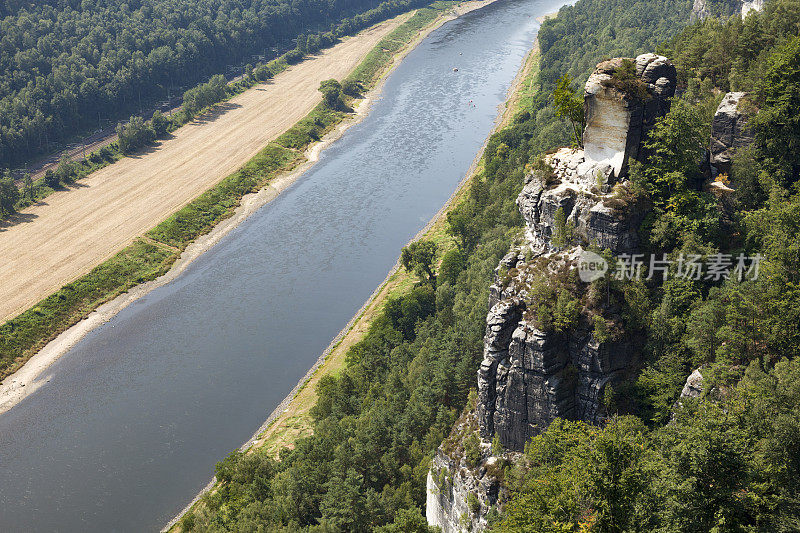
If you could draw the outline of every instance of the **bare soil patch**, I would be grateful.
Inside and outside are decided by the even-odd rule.
[[[257,86],[231,99],[212,113],[176,131],[174,136],[141,154],[126,158],[89,176],[74,190],[53,193],[43,202],[22,211],[25,222],[0,229],[0,323],[13,317],[64,285],[84,274],[247,162],[267,144],[308,114],[320,102],[319,83],[325,79],[345,77],[379,41],[407,18],[407,13],[379,24],[281,73],[268,83]]]

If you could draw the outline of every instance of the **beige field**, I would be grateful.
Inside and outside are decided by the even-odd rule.
[[[84,274],[238,168],[309,112],[322,99],[318,89],[321,81],[332,78],[343,79],[382,38],[410,16],[406,14],[382,23],[340,43],[334,47],[283,72],[268,83],[257,86],[221,105],[217,112],[185,126],[147,153],[126,158],[87,177],[71,190],[52,194],[39,204],[24,210],[19,217],[22,221],[12,225],[0,226],[0,323],[5,322],[64,285]]]

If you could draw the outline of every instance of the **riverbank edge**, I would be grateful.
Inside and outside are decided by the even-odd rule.
[[[316,396],[313,387],[321,377],[338,372],[344,364],[346,351],[361,339],[390,296],[395,296],[413,285],[413,275],[403,270],[398,259],[385,278],[346,325],[336,336],[290,392],[272,412],[251,438],[238,449],[243,453],[269,453],[277,457],[279,450],[285,447],[291,447],[295,439],[309,434],[310,428],[297,430],[296,426],[291,428],[294,434],[282,440],[278,446],[270,445],[270,439],[280,439],[278,425],[284,424],[284,432],[289,432],[288,419],[305,418],[310,421],[309,410]],[[485,147],[492,135],[508,126],[520,109],[522,88],[526,82],[534,83],[539,63],[539,47],[537,38],[523,61],[507,92],[506,100],[496,118],[493,126],[464,176],[454,191],[435,215],[407,244],[423,239],[441,242],[441,237],[445,234],[447,213],[460,203],[470,182],[481,172]],[[200,503],[201,498],[215,489],[217,481],[215,476],[186,507],[163,528],[162,532],[178,533],[182,531],[178,522]],[[547,18],[555,17],[556,13],[537,18],[540,24]],[[301,394],[308,392],[309,398],[301,398]]]
[[[280,144],[284,136],[296,131],[305,136],[308,123],[314,122],[321,112],[322,103],[286,132],[270,143],[257,155],[232,174],[169,217],[114,256],[91,271],[0,326],[5,328],[25,315],[42,315],[41,310],[49,300],[63,299],[63,293],[76,292],[73,288],[103,269],[109,270],[119,266],[127,257],[147,248],[153,261],[145,265],[122,282],[108,289],[105,294],[88,304],[79,302],[74,309],[61,310],[69,314],[62,324],[55,324],[24,354],[16,358],[10,369],[0,370],[0,415],[8,411],[47,382],[50,376],[44,372],[65,353],[92,331],[107,322],[130,304],[157,288],[174,280],[196,259],[262,206],[270,202],[293,183],[318,160],[320,152],[337,139],[352,125],[356,124],[368,114],[370,105],[380,93],[385,78],[414,47],[429,33],[449,20],[491,3],[496,0],[474,0],[466,2],[437,2],[438,8],[434,5],[409,11],[396,17],[407,17],[402,23],[379,42],[352,71],[350,76],[359,71],[386,39],[390,38],[417,14],[426,9],[439,12],[436,17],[420,29],[375,68],[363,97],[350,101],[355,107],[354,114],[330,113],[326,118],[334,121],[325,123],[320,141],[308,143],[298,149],[292,149]],[[182,242],[174,243],[167,238],[157,238],[159,228],[168,227],[181,213],[191,209],[209,195],[224,194],[224,188],[246,170],[258,165],[264,159],[273,165],[256,184],[222,200],[235,203]],[[273,156],[276,149],[286,158],[282,159]]]
[[[84,147],[82,160],[76,159],[72,155],[68,157],[71,166],[68,179],[61,181],[60,186],[53,188],[45,182],[44,177],[48,169],[44,168],[30,175],[33,181],[33,197],[25,198],[25,193],[17,202],[15,213],[0,215],[0,224],[16,224],[20,214],[19,210],[38,203],[57,190],[73,188],[79,180],[126,157],[135,156],[143,147],[130,154],[120,152],[117,134],[113,134],[88,151]],[[195,120],[214,113],[219,105],[250,89],[263,83],[263,81],[246,80],[243,75],[226,83],[229,93],[221,100],[209,105],[193,116],[185,116],[183,104],[171,110],[166,117],[169,121],[166,135],[170,134]],[[286,58],[297,49],[292,49],[265,63],[255,64],[254,68],[265,67],[272,72],[272,77],[314,56],[317,52],[306,55],[300,62],[291,62]],[[376,25],[422,8],[416,8],[391,16],[357,32],[340,37],[337,42],[350,38]],[[68,153],[68,149],[42,156],[40,159],[51,159],[63,153]],[[83,137],[79,135],[71,140],[65,141],[69,144],[82,144]],[[16,180],[22,194],[23,179]],[[200,88],[205,82],[201,81],[191,89]],[[49,170],[57,171],[57,165],[50,165]],[[118,123],[126,124],[125,119]],[[161,136],[156,142],[165,139]],[[340,24],[347,19],[340,19]],[[455,0],[442,0],[446,2]]]

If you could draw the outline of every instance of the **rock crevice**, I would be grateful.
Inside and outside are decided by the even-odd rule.
[[[675,67],[664,57],[646,53],[634,59],[618,58],[600,63],[586,83],[584,150],[563,148],[544,157],[540,166],[528,175],[517,204],[526,224],[525,241],[502,259],[491,289],[483,358],[478,375],[477,415],[481,439],[488,442],[496,437],[507,450],[521,451],[530,438],[544,430],[556,417],[598,423],[608,415],[603,401],[608,385],[626,380],[636,367],[639,349],[635,340],[598,335],[586,319],[564,332],[538,325],[529,292],[534,279],[548,265],[574,269],[586,247],[593,246],[617,255],[637,252],[639,245],[638,228],[646,212],[628,195],[627,167],[630,160],[643,160],[647,153],[641,141],[667,111],[677,83]]]

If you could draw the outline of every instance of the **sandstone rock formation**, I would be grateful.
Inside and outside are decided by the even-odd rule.
[[[762,11],[766,0],[728,0],[730,7],[738,9],[743,20],[751,11]],[[690,22],[695,22],[699,20],[704,20],[713,14],[709,8],[707,0],[694,0],[693,6],[689,18]]]
[[[752,11],[763,11],[764,7],[765,0],[750,0],[748,1],[743,1],[741,9],[741,17],[744,18]]]
[[[459,421],[453,433],[438,450],[428,476],[426,516],[430,525],[440,526],[445,533],[485,530],[489,513],[503,502],[503,484],[497,480],[498,461],[513,461],[529,439],[542,431],[557,417],[596,423],[608,416],[606,401],[611,388],[633,376],[641,349],[637,336],[596,330],[597,320],[614,324],[622,309],[604,300],[589,311],[591,319],[581,311],[568,328],[557,329],[542,318],[537,285],[572,273],[587,247],[595,245],[619,255],[638,251],[638,227],[646,213],[628,187],[626,172],[630,159],[644,159],[642,141],[660,116],[666,112],[675,89],[675,67],[664,58],[650,53],[634,59],[616,59],[599,64],[586,85],[584,110],[587,116],[583,150],[564,148],[544,156],[527,176],[517,204],[526,224],[525,235],[499,263],[490,292],[483,357],[478,374],[478,393],[474,408]],[[473,450],[479,445],[480,459],[470,466],[464,453],[471,438]],[[571,290],[586,292],[588,284],[570,281]],[[493,441],[501,445],[503,452],[494,451]],[[582,294],[570,294],[570,298],[582,298]]]
[[[675,93],[676,81],[676,69],[665,57],[654,54],[644,54],[635,59],[619,58],[599,63],[585,85],[585,102],[584,106],[587,125],[583,135],[585,157],[586,161],[594,161],[605,180],[611,175],[618,178],[625,176],[628,158],[638,158],[648,131],[654,126],[656,119],[664,114],[668,108],[669,100]]]
[[[546,156],[528,176],[517,203],[526,223],[525,241],[502,260],[491,290],[483,359],[479,372],[477,413],[481,437],[488,442],[496,436],[506,449],[520,451],[529,438],[544,430],[557,416],[597,423],[607,415],[603,400],[608,385],[626,380],[636,365],[639,349],[636,339],[598,336],[587,319],[564,333],[545,328],[537,321],[530,288],[544,268],[574,269],[585,246],[594,245],[618,255],[636,252],[639,246],[638,228],[646,212],[629,194],[625,180],[628,161],[645,157],[642,140],[657,120],[668,111],[669,99],[675,92],[675,68],[666,58],[648,53],[634,59],[617,58],[598,65],[585,87],[586,126],[583,150],[564,148]],[[611,315],[619,310],[605,309]]]
[[[564,214],[566,223],[582,242],[596,244],[602,249],[609,249],[616,254],[631,252],[639,246],[637,229],[645,213],[634,206],[622,206],[610,197],[601,193],[600,178],[590,179],[591,173],[585,169],[601,169],[608,168],[587,160],[584,151],[563,148],[545,158],[545,163],[550,166],[557,179],[548,185],[538,172],[527,175],[525,185],[516,202],[526,222],[528,241],[538,253],[553,250],[553,234],[556,228],[556,213],[560,208]]]
[[[607,384],[624,380],[636,361],[638,352],[635,341],[627,340],[600,342],[589,327],[579,327],[576,331],[564,334],[539,329],[530,320],[525,318],[528,278],[535,273],[536,265],[526,263],[517,255],[504,261],[517,273],[511,280],[499,280],[492,286],[483,358],[478,377],[478,417],[481,438],[490,442],[496,434],[503,446],[509,450],[522,451],[527,440],[542,431],[557,417],[598,423],[607,415],[602,401]],[[563,261],[574,261],[574,257],[566,256]]]
[[[680,395],[680,398],[697,398],[701,396],[703,392],[703,377],[699,369],[695,369],[688,377]]]
[[[698,20],[703,20],[709,17],[711,14],[706,4],[705,0],[694,0],[693,8],[690,14],[690,22],[694,22]]]
[[[506,452],[499,456],[492,456],[491,446],[487,443],[473,443],[479,452],[480,458],[477,464],[469,465],[464,449],[469,438],[474,439],[477,431],[477,423],[474,407],[463,415],[456,424],[451,434],[439,449],[433,459],[428,473],[426,487],[426,517],[429,524],[440,527],[443,533],[456,533],[464,531],[481,531],[486,528],[490,513],[497,508],[499,502],[505,495],[498,474],[513,455]]]
[[[446,454],[439,452],[433,458],[426,482],[426,518],[429,524],[440,527],[443,533],[457,533],[463,531],[481,531],[487,527],[487,516],[491,509],[497,502],[500,482],[486,469],[497,463],[497,458],[489,458],[479,469],[473,470],[466,468],[463,464],[457,463]]]
[[[747,96],[745,92],[732,92],[726,94],[719,106],[713,118],[710,145],[710,161],[714,175],[721,173],[730,174],[733,156],[737,150],[751,145],[754,140],[753,134],[747,123],[747,117],[742,110],[743,104]]]

